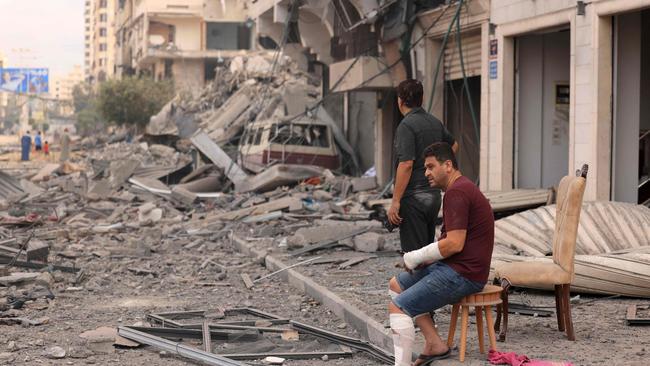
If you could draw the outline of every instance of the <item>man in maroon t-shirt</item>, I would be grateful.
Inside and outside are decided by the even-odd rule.
[[[406,271],[391,279],[389,284],[392,300],[389,305],[390,321],[395,349],[396,366],[410,366],[412,346],[415,335],[412,317],[420,328],[426,340],[423,352],[413,365],[427,365],[435,360],[449,357],[450,349],[437,333],[429,312],[446,305],[456,303],[469,294],[480,292],[487,281],[489,272],[494,240],[494,216],[489,202],[474,183],[460,173],[453,151],[447,143],[435,143],[424,150],[426,176],[431,186],[442,189],[445,193],[443,199],[443,226],[439,240],[420,249],[406,253],[403,258]]]

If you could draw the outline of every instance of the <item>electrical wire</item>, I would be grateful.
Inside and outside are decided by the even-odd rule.
[[[435,95],[436,86],[441,64],[444,54],[450,33],[454,24],[457,20],[460,14],[462,6],[462,1],[459,1],[455,14],[451,21],[443,39],[437,62],[433,80],[432,87],[429,99],[427,111],[430,112],[432,108],[434,93]]]
[[[361,83],[355,88],[361,88],[381,76],[388,72],[402,61],[419,42],[426,37],[429,30],[433,28],[444,15],[449,8],[449,6],[445,6],[437,17],[423,32],[415,41],[410,44],[408,48],[401,53],[400,58],[389,65],[384,69]],[[310,115],[319,108],[321,107],[325,100],[332,97],[335,93],[331,93],[322,97],[321,99],[317,101],[315,105],[304,112],[290,118],[284,121],[290,123],[295,120],[306,115]],[[355,58],[329,90],[335,90],[338,86],[345,78],[359,60],[363,54],[368,52],[375,47],[371,46],[362,53],[355,57]],[[292,153],[289,153],[285,160],[289,158]],[[453,25],[453,21],[449,26]]]

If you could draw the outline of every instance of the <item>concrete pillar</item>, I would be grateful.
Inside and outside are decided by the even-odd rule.
[[[594,73],[594,85],[593,89],[595,105],[594,109],[595,139],[593,144],[595,156],[595,169],[594,173],[595,183],[586,198],[598,200],[610,200],[612,147],[611,143],[612,129],[612,72],[613,67],[612,62],[612,18],[608,16],[602,17],[593,14],[593,31],[596,41],[593,47],[594,60],[592,69]],[[574,162],[577,169],[578,162]]]
[[[482,44],[481,55],[482,62],[481,71],[481,90],[480,113],[480,130],[479,153],[479,186],[483,191],[487,188],[489,165],[488,153],[489,147],[489,142],[488,138],[489,132],[489,107],[490,103],[489,74],[489,63],[484,60],[489,60],[489,43],[490,39],[488,22],[484,22],[481,27],[481,40]]]

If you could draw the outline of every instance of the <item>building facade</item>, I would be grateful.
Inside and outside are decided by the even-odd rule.
[[[84,79],[89,82],[92,73],[93,53],[93,30],[92,26],[93,22],[93,12],[94,8],[93,4],[93,0],[85,0],[84,7]]]
[[[117,0],[86,0],[84,8],[84,76],[86,81],[91,84],[95,85],[113,77],[115,73],[115,16]]]
[[[256,20],[256,31],[259,37],[268,37],[283,47],[284,52],[312,71],[322,68],[326,93],[340,94],[331,110],[339,109],[340,122],[347,138],[357,148],[363,167],[375,166],[380,184],[391,176],[393,133],[401,117],[396,109],[394,87],[407,76],[424,81],[426,109],[442,120],[459,141],[461,170],[487,191],[553,187],[564,177],[588,163],[590,169],[585,199],[642,202],[650,198],[650,104],[645,102],[650,94],[650,3],[646,0],[595,0],[591,2],[568,0],[480,0],[427,2],[428,8],[400,9],[406,2],[359,0],[317,1],[259,0],[250,2],[250,15]],[[407,36],[399,30],[414,11],[416,20]],[[410,45],[406,56],[404,44]]]
[[[166,79],[173,79],[177,90],[199,91],[206,81],[214,78],[214,69],[219,61],[253,48],[251,22],[247,21],[245,2],[234,0],[181,0],[126,0],[120,2],[117,11],[117,48],[116,52],[117,72],[119,76],[144,74],[152,76],[157,80]]]
[[[56,111],[59,116],[70,116],[74,114],[73,101],[73,91],[75,86],[83,82],[84,82],[84,71],[80,65],[75,65],[72,70],[72,71],[65,75],[58,76],[56,75],[51,78],[50,85],[50,94],[56,105]]]
[[[491,75],[485,100],[489,105],[487,126],[483,126],[487,138],[481,143],[486,155],[481,162],[482,188],[492,190],[545,187],[557,182],[562,175],[570,174],[586,163],[590,168],[585,199],[639,202],[649,198],[641,186],[650,173],[650,143],[647,138],[650,127],[650,107],[644,102],[650,95],[650,2],[642,0],[603,0],[586,3],[572,1],[492,0],[490,12],[495,33],[489,37],[499,46],[494,61],[495,75]]]

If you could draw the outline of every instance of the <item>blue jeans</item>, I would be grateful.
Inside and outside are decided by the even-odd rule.
[[[481,291],[485,284],[469,280],[459,274],[447,265],[441,262],[436,262],[424,268],[415,271],[411,274],[407,272],[400,272],[396,278],[402,292],[393,299],[393,303],[397,306],[407,315],[414,317],[437,309],[449,304],[454,304],[460,301],[463,297]]]

